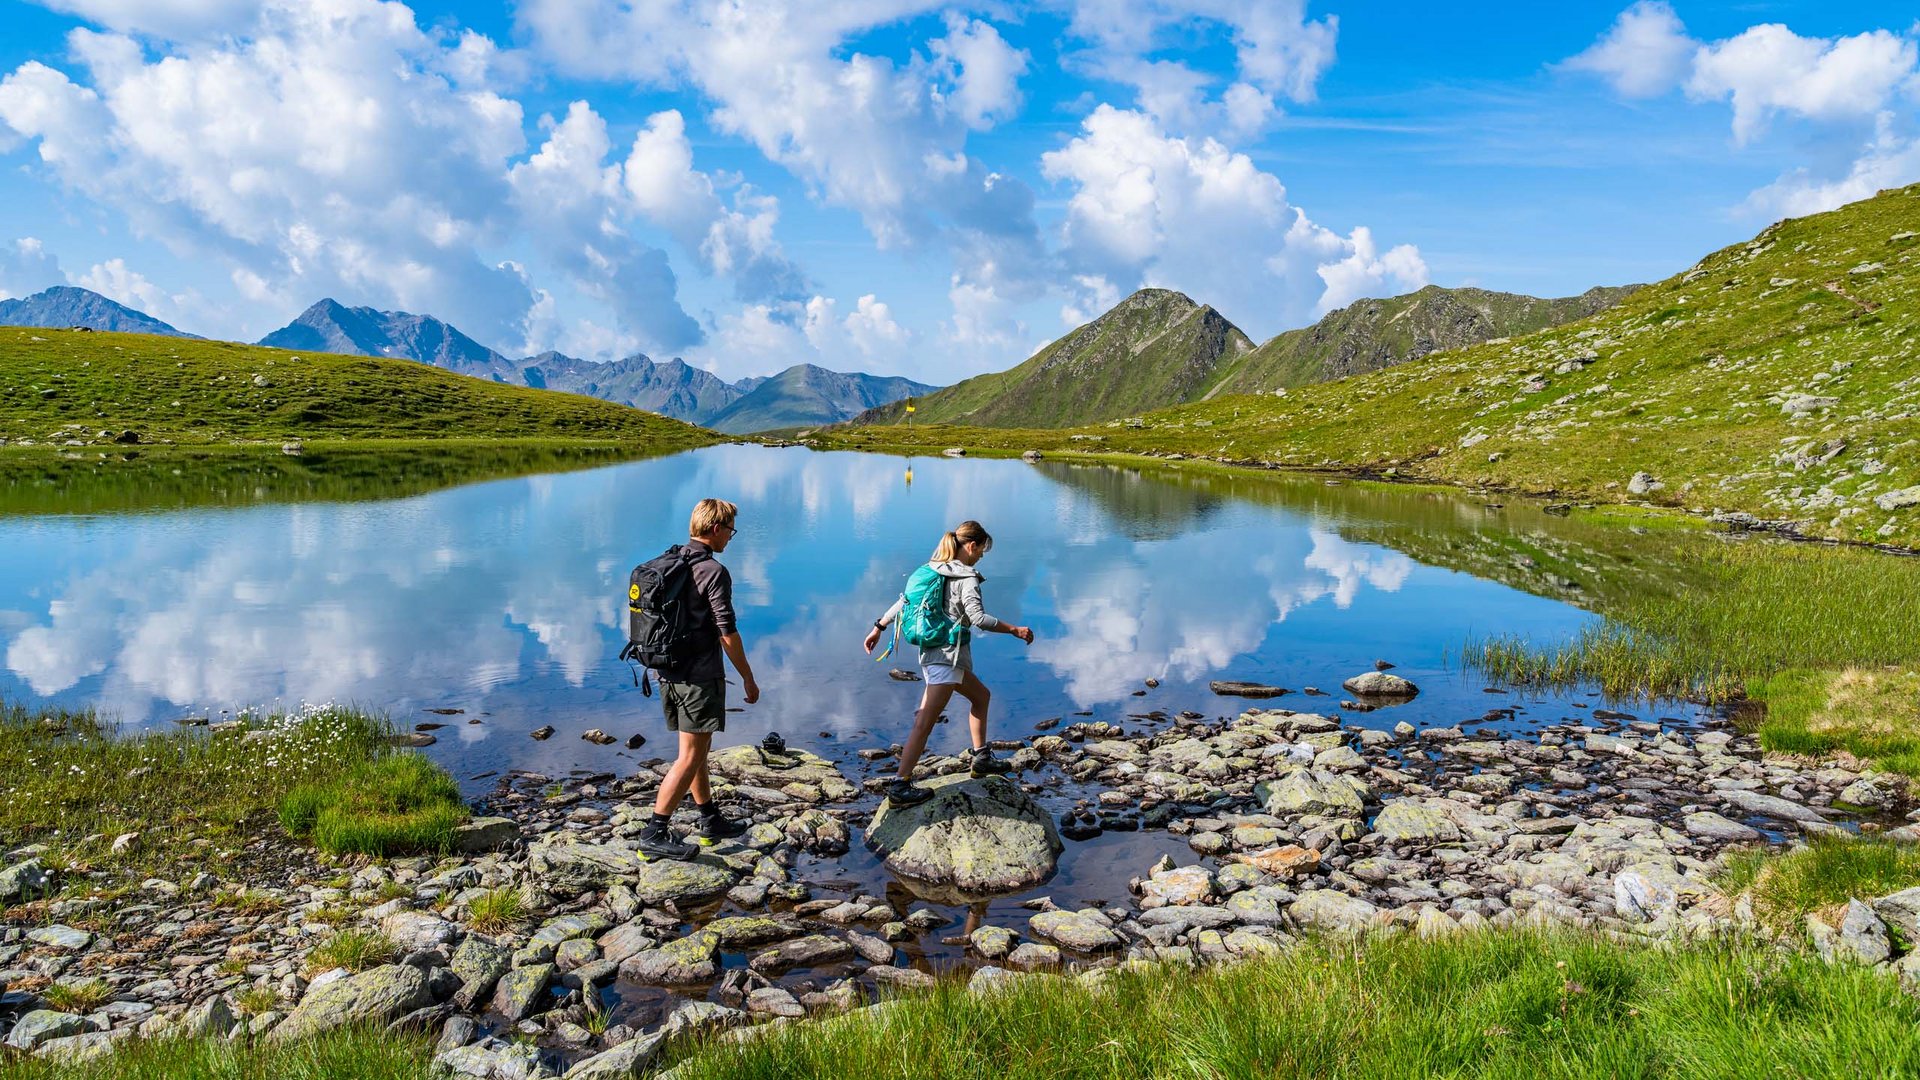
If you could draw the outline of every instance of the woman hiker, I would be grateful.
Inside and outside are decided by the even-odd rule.
[[[974,567],[991,548],[993,539],[977,521],[965,521],[942,537],[929,562],[910,578],[907,591],[874,623],[863,644],[871,654],[888,626],[903,621],[910,640],[920,645],[920,666],[925,688],[911,732],[901,753],[897,778],[888,785],[886,797],[896,807],[914,806],[929,799],[933,792],[912,782],[913,772],[935,724],[956,691],[970,704],[971,776],[978,777],[1010,773],[1009,763],[993,757],[987,745],[987,720],[991,693],[972,670],[971,629],[1010,634],[1031,645],[1034,637],[1031,628],[1010,624],[987,613],[980,594],[982,578]]]

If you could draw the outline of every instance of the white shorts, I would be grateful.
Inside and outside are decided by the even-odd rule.
[[[967,669],[944,663],[922,664],[922,673],[924,681],[929,685],[958,685],[963,682]]]

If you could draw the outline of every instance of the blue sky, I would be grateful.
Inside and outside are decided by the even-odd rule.
[[[1562,296],[1598,284],[1659,279],[1785,215],[1808,213],[1920,178],[1920,75],[1913,8],[1880,3],[1366,4],[1060,0],[1042,2],[559,0],[466,4],[427,0],[0,0],[0,296],[70,281],[92,287],[200,334],[253,340],[320,298],[439,314],[509,356],[552,348],[594,358],[680,355],[732,378],[809,361],[943,382],[1006,366],[1143,284],[1177,288],[1215,306],[1259,340],[1351,301],[1437,282]]]

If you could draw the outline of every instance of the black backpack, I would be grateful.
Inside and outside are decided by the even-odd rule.
[[[641,667],[671,674],[690,665],[713,645],[699,618],[699,599],[694,593],[691,569],[694,563],[710,558],[710,554],[675,545],[659,556],[636,566],[631,573],[627,596],[629,615],[629,641],[620,658],[638,663]],[[651,687],[643,682],[643,690],[650,694]]]

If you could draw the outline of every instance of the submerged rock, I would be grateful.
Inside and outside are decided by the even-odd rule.
[[[1050,816],[1005,777],[971,778],[964,773],[922,781],[935,795],[923,804],[902,809],[884,803],[866,832],[867,841],[892,871],[917,882],[962,896],[983,896],[1020,890],[1043,882],[1053,873],[1064,844]]]

